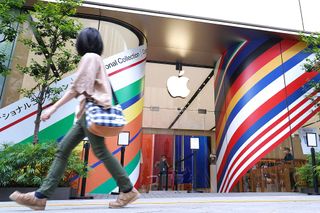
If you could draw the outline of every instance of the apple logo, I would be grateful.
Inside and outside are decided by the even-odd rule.
[[[189,80],[189,78],[185,77],[183,77],[184,71],[180,71],[178,76],[172,76],[168,78],[167,83],[167,89],[171,97],[175,98],[178,97],[185,98],[189,95],[190,91],[187,87],[187,84]]]

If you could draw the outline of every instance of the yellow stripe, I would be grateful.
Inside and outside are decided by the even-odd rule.
[[[219,133],[218,132],[217,142],[221,143],[221,137],[228,117],[235,106],[244,95],[258,82],[263,78],[270,73],[277,67],[282,64],[281,63],[281,54],[275,58],[268,63],[259,70],[250,78],[243,84],[235,94],[229,104],[225,114],[224,115]],[[306,48],[306,44],[303,42],[299,42],[284,52],[282,53],[283,63],[284,63],[295,55],[300,52],[304,49]]]
[[[318,199],[303,200],[293,199],[289,199],[285,200],[210,200],[200,201],[202,200],[196,201],[172,201],[164,202],[166,201],[152,202],[148,201],[142,202],[137,201],[131,204],[132,205],[136,204],[149,205],[157,205],[159,204],[164,205],[168,205],[189,204],[196,204],[217,203],[284,203],[293,202],[297,203],[316,202],[320,202],[320,200]],[[47,206],[57,207],[76,206],[106,206],[106,202],[104,201],[100,203],[99,202],[91,203],[50,203],[50,200],[48,204],[47,202]],[[9,205],[1,205],[0,203],[0,209],[3,208],[11,208],[20,207],[22,206],[17,204]]]
[[[272,203],[277,203],[296,202],[320,202],[320,200],[316,200],[317,199],[313,200],[215,200],[197,201],[181,201],[163,202],[135,202],[131,204],[150,204],[148,205],[157,204],[167,204],[171,205],[176,204],[193,204],[212,203],[263,203],[267,202]]]
[[[144,97],[141,98],[141,99],[134,104],[132,105],[128,108],[124,110],[124,115],[128,123],[129,123],[135,119],[135,118],[141,114],[143,109],[143,105]]]

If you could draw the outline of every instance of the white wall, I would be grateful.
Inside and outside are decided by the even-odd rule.
[[[152,63],[147,63],[145,73],[144,109],[143,112],[143,127],[148,128],[160,128],[167,129],[173,121],[178,115],[180,111],[176,108],[183,108],[207,77],[212,69],[183,66],[183,70],[185,71],[184,76],[189,78],[188,87],[190,90],[189,96],[184,99],[171,97],[168,92],[166,86],[167,79],[171,76],[176,76],[179,74],[175,69],[175,65],[171,65]],[[215,126],[214,105],[214,92],[213,77],[182,115],[178,121],[173,127],[173,129],[204,130],[208,130]],[[208,114],[198,114],[198,109],[206,109]],[[159,111],[152,111],[150,107],[159,107]]]
[[[96,2],[118,6],[148,10],[155,12],[172,13],[184,16],[194,16],[200,18],[205,18],[226,21],[232,23],[237,22],[252,25],[256,25],[268,28],[284,29],[298,31],[303,31],[303,25],[300,10],[299,0],[218,0],[206,0],[188,1],[178,0],[174,1],[170,0],[153,1],[131,0],[91,0],[90,2]],[[319,12],[317,11],[320,7],[320,0],[300,0],[305,28],[308,31],[320,31]]]

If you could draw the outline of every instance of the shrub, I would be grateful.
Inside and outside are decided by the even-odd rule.
[[[308,155],[307,158],[308,160],[306,164],[301,167],[297,168],[297,185],[300,186],[305,186],[312,187],[313,185],[313,170],[315,170],[320,184],[320,153],[316,153],[316,165],[314,168],[312,165],[311,155]]]
[[[0,187],[39,187],[48,173],[50,166],[54,159],[57,147],[57,143],[53,142],[47,142],[49,143],[29,144],[17,144],[12,146],[4,145],[3,149],[0,153]],[[74,150],[69,158],[67,167],[62,179],[59,184],[59,186],[70,186],[69,180],[72,176],[76,175],[85,176],[86,173],[84,164],[80,158],[80,152]]]

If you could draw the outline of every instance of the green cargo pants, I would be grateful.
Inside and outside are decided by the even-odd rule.
[[[117,159],[111,154],[107,148],[104,143],[104,138],[93,134],[88,131],[86,127],[84,114],[76,123],[59,144],[58,149],[56,153],[55,158],[51,166],[48,174],[41,186],[37,191],[41,193],[47,197],[51,196],[58,185],[61,178],[64,173],[67,163],[68,158],[75,147],[86,137],[88,137],[93,151],[96,157],[102,161],[107,169],[115,180],[121,191],[126,192],[130,191],[133,187],[127,174]]]

